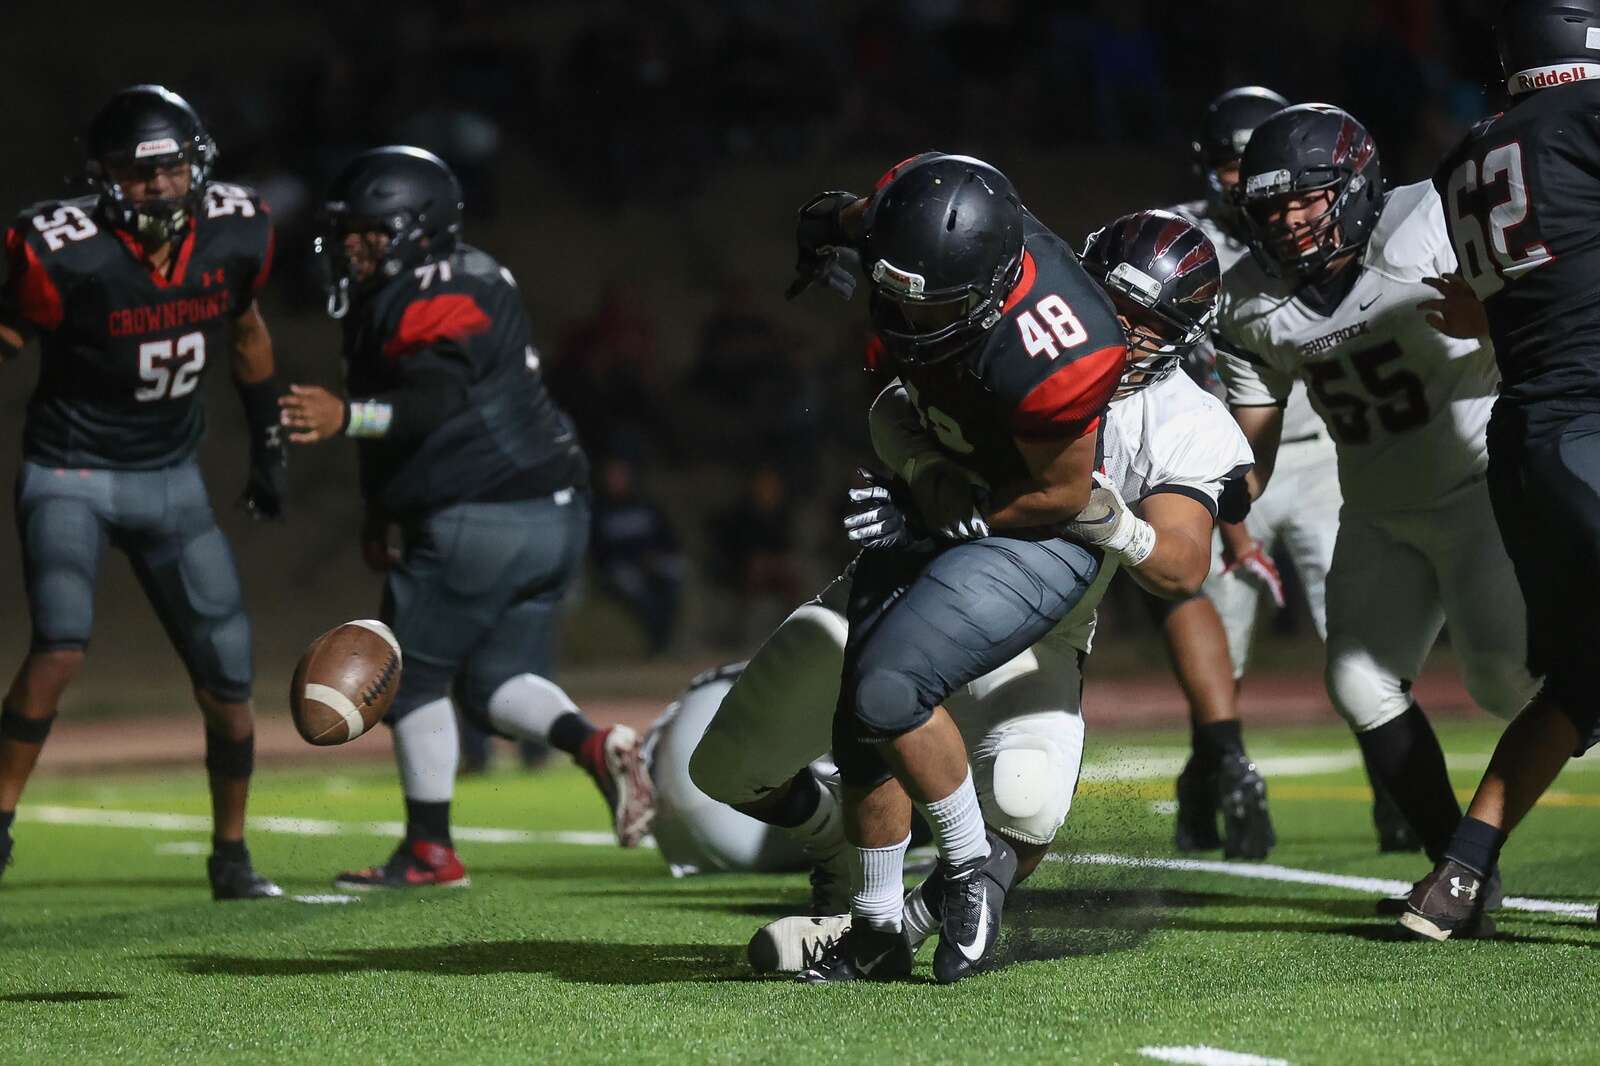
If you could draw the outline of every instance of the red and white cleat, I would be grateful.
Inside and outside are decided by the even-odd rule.
[[[634,730],[624,725],[616,725],[590,736],[579,753],[578,761],[596,781],[612,812],[614,829],[619,844],[625,848],[636,847],[649,832],[655,817],[654,787],[642,753],[642,740]]]
[[[471,883],[466,871],[453,848],[435,842],[420,840],[405,840],[385,864],[359,871],[342,873],[334,880],[335,888],[352,891],[367,891],[430,887],[465,888]]]

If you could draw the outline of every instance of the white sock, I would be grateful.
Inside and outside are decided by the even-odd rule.
[[[819,798],[815,811],[801,823],[792,827],[782,827],[782,831],[799,843],[813,860],[820,863],[826,863],[840,855],[847,846],[838,799],[826,783],[818,780]]]
[[[405,798],[422,802],[448,802],[452,797],[460,749],[455,711],[448,699],[440,699],[420,706],[399,720],[394,727],[394,745]]]
[[[961,785],[945,798],[926,804],[917,804],[930,826],[940,857],[953,866],[987,857],[989,850],[983,817],[969,769]]]
[[[903,931],[914,950],[939,928],[939,921],[926,902],[922,890],[927,881],[924,881],[907,892],[904,898],[902,920]]]
[[[560,687],[545,678],[532,674],[520,674],[504,682],[489,699],[487,709],[489,720],[496,729],[516,739],[546,741],[552,724],[564,714],[578,712],[577,706]]]
[[[904,860],[910,841],[910,833],[900,844],[879,848],[858,848],[861,864],[860,888],[852,895],[851,914],[876,929],[896,932],[900,931],[904,890],[903,876]]]

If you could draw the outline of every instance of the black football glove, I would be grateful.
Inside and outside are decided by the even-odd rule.
[[[283,390],[275,377],[255,384],[239,383],[239,391],[244,405],[250,437],[250,465],[246,486],[238,504],[253,517],[260,520],[277,520],[284,517],[286,510],[287,480],[287,448],[279,418],[278,398]]]
[[[786,299],[793,299],[820,282],[846,300],[851,299],[857,284],[853,268],[858,259],[840,226],[840,211],[859,200],[856,194],[844,191],[831,191],[818,194],[801,207],[798,216],[796,236],[798,253],[795,278],[786,292]]]

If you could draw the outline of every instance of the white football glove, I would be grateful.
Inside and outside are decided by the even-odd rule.
[[[848,489],[850,508],[843,521],[848,539],[867,550],[879,550],[898,547],[917,547],[926,540],[914,527],[910,518],[887,484],[875,474],[864,469],[857,472],[867,483],[865,487]]]
[[[1084,544],[1099,548],[1116,557],[1126,566],[1137,566],[1146,560],[1154,550],[1156,539],[1155,528],[1129,510],[1113,483],[1102,473],[1095,471],[1092,475],[1094,483],[1088,504],[1066,527],[1066,534]]]

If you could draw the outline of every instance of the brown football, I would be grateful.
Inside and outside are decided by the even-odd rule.
[[[338,745],[354,740],[380,721],[389,710],[399,686],[402,660],[400,647],[391,629],[377,620],[356,620],[339,626],[315,638],[299,661],[291,686],[290,703],[292,718],[303,739],[314,745]]]

